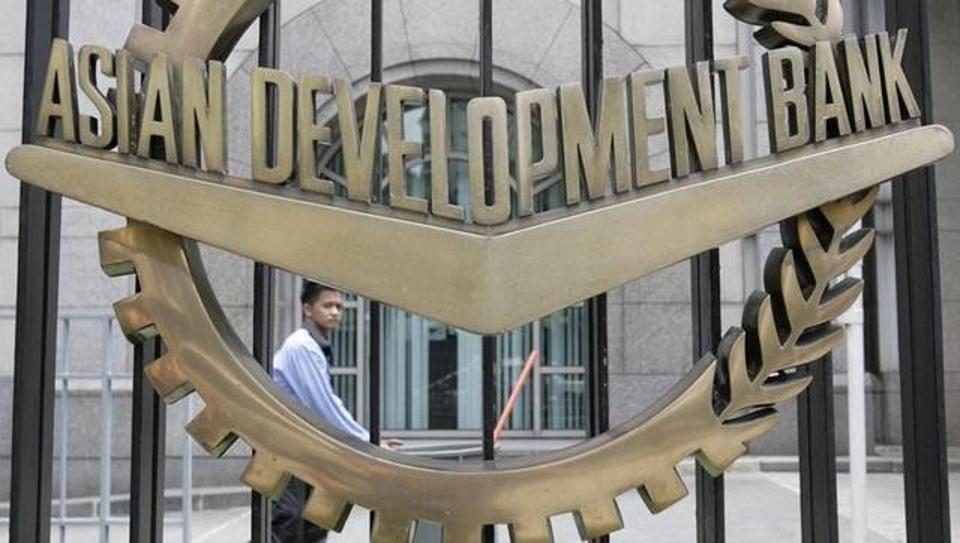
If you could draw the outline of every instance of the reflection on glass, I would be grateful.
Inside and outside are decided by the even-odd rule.
[[[383,422],[386,430],[479,430],[482,426],[482,352],[481,337],[393,308],[383,308]],[[583,382],[583,358],[581,350],[582,308],[574,306],[542,320],[519,328],[497,337],[497,403],[503,409],[522,372],[525,363],[538,344],[552,355],[553,367],[535,368],[526,382],[510,415],[505,430],[583,430],[583,393],[574,396],[558,386],[548,387],[546,383],[558,377]],[[536,419],[538,379],[543,383],[542,413],[544,423],[539,426]],[[550,419],[567,421],[563,423],[548,423]],[[562,411],[553,414],[558,405]]]
[[[511,394],[523,370],[525,362],[534,348],[533,325],[527,325],[500,336],[497,343],[498,377],[498,404],[502,410]],[[534,411],[533,390],[530,379],[528,379],[512,410],[505,429],[510,430],[534,430],[534,425],[533,415]]]
[[[344,405],[354,418],[358,420],[357,383],[357,379],[355,375],[345,374],[335,374],[331,375],[334,392],[342,400]]]
[[[545,376],[543,383],[543,396],[542,413],[544,430],[582,430],[585,426],[584,379],[583,375],[554,374]]]
[[[340,326],[332,331],[330,340],[333,353],[331,368],[356,366],[357,360],[357,308],[345,306],[343,310]]]
[[[583,355],[582,342],[585,317],[582,304],[552,314],[541,319],[541,355],[542,364],[546,366],[583,366]]]
[[[397,309],[383,308],[383,374],[384,386],[382,406],[384,428],[394,430],[457,429],[479,429],[481,425],[481,376],[480,371],[481,345],[480,336],[449,327]]]

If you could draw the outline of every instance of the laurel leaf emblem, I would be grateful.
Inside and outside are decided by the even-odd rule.
[[[765,47],[772,48],[793,45],[806,49],[812,47],[819,41],[838,42],[842,35],[844,15],[840,0],[727,0],[723,6],[731,15],[748,24],[762,26],[754,35],[755,39]]]
[[[863,280],[850,277],[836,280],[860,261],[873,245],[874,233],[871,229],[861,229],[851,234],[846,233],[873,207],[879,188],[874,188],[849,196],[783,222],[780,227],[784,245],[768,255],[765,270],[765,292],[757,291],[748,299],[743,315],[743,329],[733,328],[726,333],[717,350],[720,365],[714,402],[715,411],[726,426],[774,415],[771,406],[796,396],[806,388],[811,380],[799,368],[827,354],[842,337],[842,328],[828,323],[853,305],[863,290]]]

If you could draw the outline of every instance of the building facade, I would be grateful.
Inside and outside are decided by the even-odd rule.
[[[57,409],[58,429],[54,493],[77,512],[103,494],[103,457],[110,458],[110,495],[128,493],[132,351],[117,328],[110,305],[134,291],[133,279],[106,279],[97,261],[97,232],[123,225],[122,218],[65,200],[62,225]],[[386,306],[382,310],[382,427],[385,434],[416,440],[466,443],[480,440],[480,337]],[[635,416],[683,376],[693,362],[690,264],[681,263],[607,293],[610,413],[613,425]],[[509,394],[526,358],[536,349],[542,357],[508,424],[504,449],[516,454],[571,444],[586,437],[585,308],[577,304],[498,338],[498,390],[502,401]],[[450,97],[450,175],[466,207],[466,100],[476,95],[479,57],[476,2],[412,0],[384,1],[384,82],[445,89]],[[565,0],[532,0],[523,2],[494,2],[494,78],[496,94],[509,99],[518,91],[581,80],[579,4]],[[369,80],[370,6],[365,2],[286,0],[282,3],[280,68],[295,75],[310,73],[347,79],[361,103]],[[893,226],[888,187],[875,212],[877,306],[859,314],[876,314],[879,332],[867,364],[868,451],[874,456],[895,459],[901,439]],[[683,2],[633,2],[613,0],[603,3],[604,75],[613,76],[685,64]],[[953,156],[937,165],[943,350],[948,445],[960,448],[960,158]],[[0,518],[9,497],[13,353],[17,279],[18,183],[8,178],[0,182]],[[934,120],[960,133],[960,109],[951,97],[960,84],[959,10],[955,2],[929,0]],[[235,488],[249,451],[238,445],[227,460],[210,459],[183,439],[184,412],[178,406],[168,417],[168,488],[196,487],[216,497],[218,488]],[[360,421],[369,420],[367,389],[370,301],[349,295],[344,325],[335,338],[335,386]],[[744,54],[752,60],[743,85],[743,103],[755,106],[744,112],[748,159],[768,154],[766,115],[760,95],[760,47],[754,44],[749,28],[737,22],[715,1],[714,42],[716,58]],[[723,327],[738,325],[745,299],[762,284],[764,258],[780,239],[775,227],[721,247]],[[0,94],[0,152],[20,143],[25,1],[8,0],[9,15],[0,22],[0,71],[7,82]],[[250,73],[257,64],[257,31],[248,31],[227,62],[228,81],[230,172],[243,177],[250,170]],[[205,246],[203,258],[220,301],[236,330],[248,344],[252,341],[253,262]],[[129,26],[139,19],[138,3],[127,0],[72,0],[70,42],[121,47]],[[299,325],[298,278],[279,271],[275,296],[277,342]],[[788,406],[779,428],[750,446],[753,455],[797,455],[796,413]],[[883,1],[858,0],[845,3],[847,31],[859,34],[883,28]],[[837,440],[841,456],[846,451],[846,347],[834,353]],[[404,112],[405,135],[427,144],[431,137],[422,107]],[[412,191],[429,191],[430,156],[406,165]],[[559,177],[539,186],[535,205],[544,210],[560,204]],[[323,153],[325,174],[333,180],[343,179],[338,143]],[[654,141],[654,165],[669,165],[666,137]],[[333,103],[321,103],[316,116],[335,126]],[[652,95],[651,113],[663,113],[663,96]],[[317,259],[336,259],[336,251],[318,246]],[[184,480],[185,458],[195,456],[191,474]],[[854,315],[847,326],[862,326],[862,317]]]

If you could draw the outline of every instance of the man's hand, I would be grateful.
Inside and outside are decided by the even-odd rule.
[[[383,449],[394,451],[398,449],[403,446],[403,441],[395,438],[389,438],[381,441],[380,445]]]

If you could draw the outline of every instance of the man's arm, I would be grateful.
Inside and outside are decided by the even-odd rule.
[[[293,345],[278,354],[274,369],[274,379],[283,389],[327,422],[363,441],[369,441],[369,433],[356,421],[333,390],[327,362],[322,353],[302,345]]]

